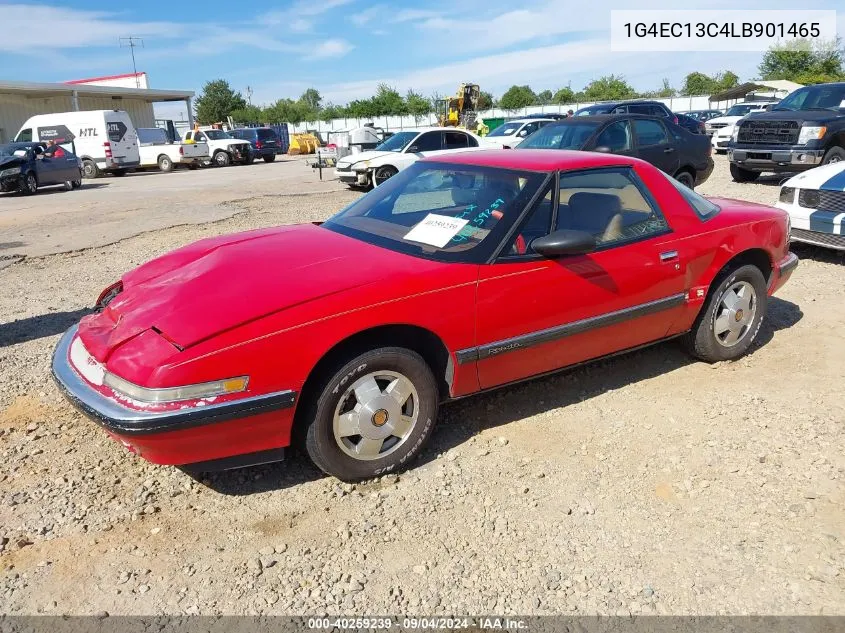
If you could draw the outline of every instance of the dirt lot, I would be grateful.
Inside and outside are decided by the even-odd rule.
[[[322,219],[355,197],[331,182],[322,184],[299,161],[234,169],[244,180],[207,179],[218,171],[108,179],[101,190],[0,199],[1,254],[30,256],[0,271],[0,502],[0,611],[7,613],[213,614],[394,613],[456,614],[499,613],[845,614],[845,406],[841,394],[845,365],[845,260],[826,251],[795,247],[803,262],[775,300],[752,354],[738,362],[711,366],[692,361],[671,343],[450,405],[421,460],[407,473],[355,486],[324,477],[298,455],[283,464],[220,474],[198,483],[176,469],[152,466],[132,456],[64,402],[49,378],[49,357],[59,334],[86,312],[99,291],[126,270],[161,252],[204,236],[273,224]],[[716,172],[700,191],[773,203],[776,181],[742,186],[729,182],[725,161],[718,157]],[[35,257],[62,249],[68,227],[80,227],[72,253]],[[101,229],[83,230],[91,217]],[[199,202],[188,194],[202,188]]]

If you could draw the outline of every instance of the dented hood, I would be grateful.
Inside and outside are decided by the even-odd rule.
[[[105,361],[114,349],[147,329],[156,330],[178,347],[185,348],[232,328],[294,306],[377,281],[384,272],[385,257],[406,259],[408,257],[308,224],[253,231],[200,241],[157,258],[126,274],[122,279],[124,288],[103,312],[85,317],[80,324],[80,335],[91,353],[100,361]]]

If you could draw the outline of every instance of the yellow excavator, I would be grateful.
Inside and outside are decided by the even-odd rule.
[[[438,101],[438,108],[439,122],[441,126],[451,126],[474,130],[475,126],[476,111],[480,96],[480,89],[479,84],[465,83],[460,85],[456,95]]]

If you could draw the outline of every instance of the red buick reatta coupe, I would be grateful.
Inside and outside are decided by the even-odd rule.
[[[155,463],[179,465],[198,472],[276,461],[297,436],[317,466],[342,480],[356,480],[401,470],[419,453],[433,429],[442,402],[677,336],[697,358],[710,362],[737,358],[751,346],[766,312],[767,300],[788,278],[799,261],[789,250],[789,221],[784,211],[745,202],[701,197],[645,162],[623,156],[551,150],[463,152],[417,162],[322,223],[282,226],[201,240],[141,265],[104,290],[93,313],[63,335],[54,353],[53,375],[70,400],[131,451]]]

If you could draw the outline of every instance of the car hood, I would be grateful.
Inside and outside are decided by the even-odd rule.
[[[734,124],[738,121],[745,117],[739,116],[720,116],[722,117],[717,117],[707,120],[704,124],[718,124],[722,123],[727,124]]]
[[[790,121],[818,123],[823,123],[839,119],[843,116],[836,112],[829,110],[811,110],[803,111],[781,110],[770,111],[754,113],[747,115],[746,120],[769,120]]]
[[[0,158],[0,170],[7,169],[12,167],[24,165],[25,161],[22,157],[14,156],[4,156]]]
[[[337,162],[337,166],[340,167],[350,166],[361,161],[374,160],[389,156],[395,156],[402,152],[379,151],[369,150],[345,157]]]
[[[124,290],[100,313],[85,317],[80,324],[80,335],[89,351],[104,363],[117,347],[148,329],[156,330],[178,347],[183,349],[230,329],[295,306],[383,280],[386,265],[407,278],[430,262],[384,249],[310,224],[303,224],[253,231],[200,241],[157,258],[126,274],[122,279]]]
[[[836,162],[814,168],[800,173],[792,177],[780,186],[808,189],[814,189],[840,192],[845,190],[845,162]]]

